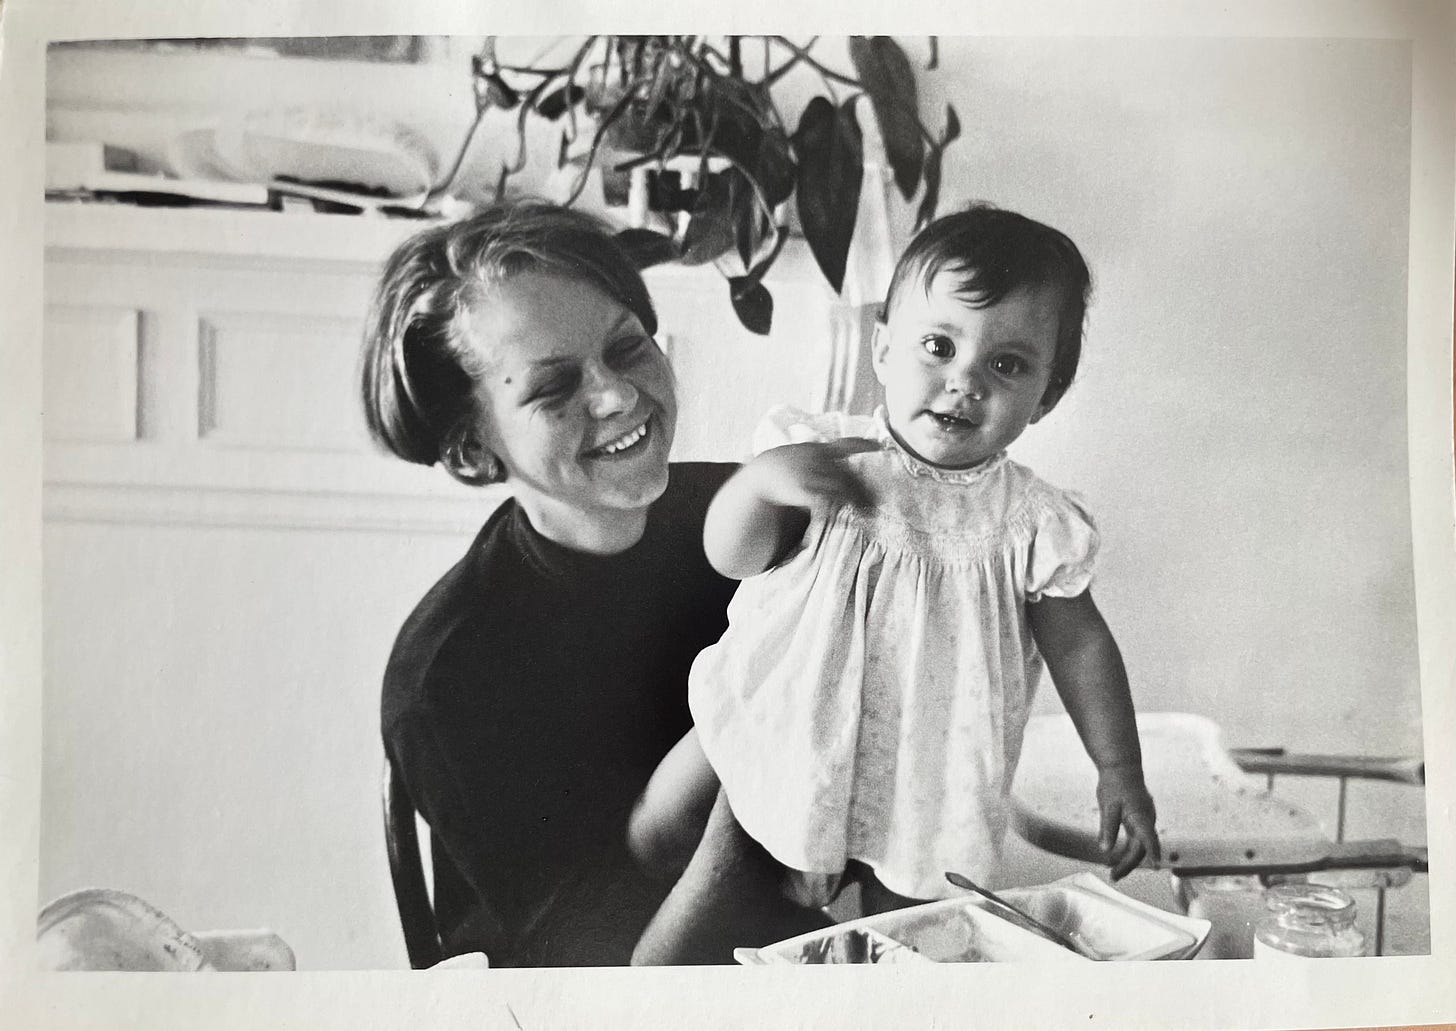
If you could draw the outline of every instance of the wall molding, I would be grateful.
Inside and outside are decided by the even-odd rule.
[[[149,485],[45,483],[42,496],[43,519],[48,523],[67,523],[260,529],[382,532],[411,534],[472,535],[509,493],[504,487],[486,488],[468,499],[336,492],[312,492]]]
[[[324,454],[369,454],[362,412],[347,403],[355,400],[347,389],[325,390],[352,383],[361,320],[321,315],[298,315],[261,310],[236,312],[207,310],[199,314],[196,330],[198,380],[197,439],[208,446],[264,450],[286,449]],[[290,389],[300,378],[314,396],[305,398]],[[331,412],[334,417],[320,419],[320,411]],[[274,389],[265,393],[270,380]]]
[[[101,304],[48,304],[45,311],[44,340],[49,375],[44,382],[44,438],[50,442],[129,443],[138,439],[142,311],[138,307]]]

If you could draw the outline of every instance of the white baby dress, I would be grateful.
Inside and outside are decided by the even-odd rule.
[[[943,873],[953,869],[978,880],[996,874],[1006,822],[1006,798],[1042,663],[1024,616],[1025,601],[1080,595],[1088,586],[1099,541],[1095,525],[1077,495],[1052,487],[1003,453],[968,471],[939,470],[910,455],[892,438],[882,409],[870,418],[775,409],[760,428],[754,450],[794,442],[864,435],[882,447],[847,458],[876,501],[872,508],[843,507],[813,520],[801,543],[779,566],[743,582],[729,607],[730,626],[718,643],[701,653],[691,671],[689,697],[702,748],[718,775],[741,826],[785,866],[832,883],[851,858],[864,862],[892,892],[926,900],[952,895]]]

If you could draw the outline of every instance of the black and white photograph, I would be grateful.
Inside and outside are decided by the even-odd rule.
[[[392,1026],[409,1019],[472,1027],[657,1026],[1335,1027],[1456,1020],[1449,962],[1456,535],[1451,517],[1455,12],[1446,3],[1212,5],[1181,20],[1147,5],[967,10],[931,26],[825,13],[781,34],[624,35],[593,32],[693,17],[369,11],[186,12],[156,4],[122,16],[22,3],[4,11],[4,133],[26,157],[7,178],[16,214],[6,247],[2,665],[7,896],[20,1009],[59,1026]]]

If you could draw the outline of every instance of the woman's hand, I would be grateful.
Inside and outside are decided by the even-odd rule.
[[[1137,763],[1122,763],[1100,769],[1096,795],[1100,814],[1099,845],[1111,870],[1112,880],[1120,880],[1147,859],[1156,864],[1161,858],[1161,849],[1155,827],[1156,817],[1155,805],[1146,787],[1141,766]],[[1119,838],[1120,830],[1126,833]]]
[[[871,500],[864,486],[844,460],[850,455],[879,449],[880,444],[865,438],[845,438],[829,442],[807,442],[784,445],[765,452],[745,465],[723,487],[710,506],[704,528],[705,551],[713,567],[725,576],[741,579],[760,573],[777,563],[803,535],[809,525],[809,514],[843,504],[866,504]]]

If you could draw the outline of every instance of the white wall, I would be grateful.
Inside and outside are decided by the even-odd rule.
[[[418,597],[463,551],[469,536],[178,526],[143,526],[49,522],[44,533],[45,649],[41,895],[45,900],[82,886],[118,887],[148,899],[187,929],[270,927],[292,946],[303,969],[406,966],[389,884],[380,819],[379,683],[394,633]]]
[[[1107,542],[1101,592],[1146,706],[1187,708],[1214,716],[1242,743],[1276,738],[1294,747],[1406,750],[1420,747],[1405,437],[1405,320],[1409,57],[1400,44],[1299,41],[942,41],[942,55],[966,132],[948,174],[947,201],[986,198],[1055,224],[1080,242],[1096,282],[1081,376],[1061,408],[1027,434],[1016,453],[1055,480],[1085,492],[1101,515]]]
[[[1420,749],[1404,421],[1409,62],[1401,46],[1338,41],[1033,40],[944,38],[924,107],[934,125],[951,99],[965,128],[946,165],[945,202],[985,198],[1061,226],[1082,246],[1098,280],[1082,375],[1061,408],[1017,445],[1016,455],[1058,483],[1084,491],[1101,518],[1107,546],[1097,593],[1125,651],[1141,707],[1205,712],[1223,723],[1230,743],[1378,753]],[[402,965],[378,826],[377,680],[394,631],[414,600],[464,547],[463,535],[178,525],[155,526],[49,519],[45,537],[45,714],[41,896],[99,882],[148,897],[187,927],[270,925],[314,968]],[[745,426],[776,391],[801,396],[811,372],[781,356],[767,386],[759,366],[725,352],[685,384],[685,406],[704,405],[727,427]],[[1418,792],[1355,790],[1351,833],[1423,836]],[[715,446],[723,456],[742,453],[737,428]]]

